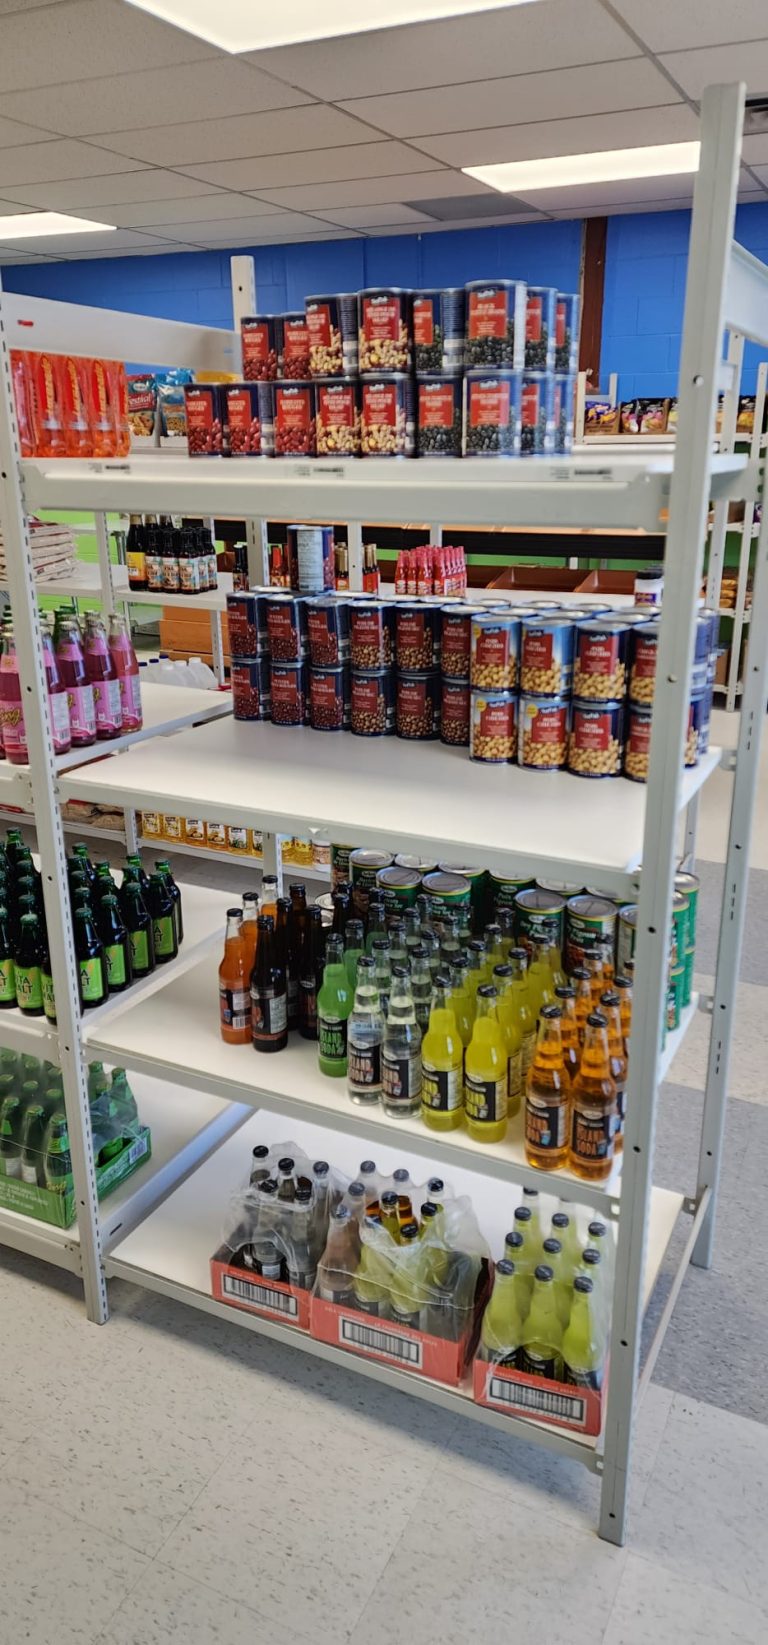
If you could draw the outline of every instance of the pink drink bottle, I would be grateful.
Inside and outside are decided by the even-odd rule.
[[[122,728],[122,719],[119,682],[115,665],[110,654],[104,622],[99,617],[89,614],[87,620],[85,646],[85,665],[88,678],[93,687],[97,739],[102,740],[112,739],[120,735]]]
[[[28,763],[28,751],[22,704],[21,689],[13,630],[6,628],[0,660],[0,714],[2,718],[3,741],[6,757],[11,763],[19,765]]]
[[[54,753],[59,754],[65,753],[71,748],[72,742],[67,690],[61,677],[51,634],[45,628],[42,633],[42,642],[46,672],[48,691],[51,726]]]
[[[60,676],[66,690],[70,721],[72,747],[92,746],[96,740],[96,723],[93,687],[87,676],[79,624],[75,617],[59,616],[60,635],[56,649],[56,656]]]
[[[140,688],[139,666],[125,619],[113,612],[110,617],[108,638],[110,655],[118,677],[123,731],[139,730],[143,723]]]

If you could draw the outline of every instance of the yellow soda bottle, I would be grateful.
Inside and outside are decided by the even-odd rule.
[[[573,1385],[599,1390],[603,1384],[605,1339],[593,1303],[593,1283],[587,1276],[578,1275],[574,1281],[572,1305],[569,1324],[563,1336],[562,1351],[564,1380]]]
[[[528,992],[526,971],[527,963],[526,951],[521,948],[512,948],[509,953],[508,962],[512,969],[510,989],[514,1001],[522,1037],[522,1065],[523,1081],[525,1082],[535,1053],[536,1033],[536,1019],[533,1013]]]
[[[506,1260],[514,1264],[520,1312],[523,1318],[527,1317],[533,1286],[533,1274],[537,1262],[531,1257],[531,1249],[523,1230],[517,1226],[505,1235],[504,1255]]]
[[[613,1165],[617,1114],[616,1085],[611,1075],[606,1017],[601,1013],[593,1012],[587,1018],[586,1035],[579,1074],[573,1084],[569,1160],[572,1171],[584,1180],[601,1181],[609,1176]]]
[[[608,990],[601,995],[599,1010],[607,1018],[610,1072],[616,1086],[617,1116],[614,1149],[616,1155],[623,1151],[626,1110],[626,1090],[628,1074],[628,1061],[625,1053],[621,1019],[621,999],[618,991],[615,987]]]
[[[563,1330],[557,1310],[553,1271],[549,1265],[542,1263],[535,1270],[534,1285],[529,1314],[524,1325],[518,1362],[519,1369],[527,1374],[550,1380],[562,1380],[563,1360],[562,1352]]]
[[[428,1027],[422,1043],[422,1070],[421,1115],[426,1126],[437,1131],[448,1131],[460,1127],[463,1122],[463,1048],[450,998],[450,978],[442,972],[435,977]]]
[[[632,978],[624,974],[614,976],[613,988],[619,994],[620,1004],[620,1016],[624,1045],[624,1053],[628,1058],[629,1050],[629,1041],[632,1018]]]
[[[506,963],[494,966],[493,983],[498,992],[497,1015],[504,1039],[507,1054],[508,1114],[511,1118],[520,1111],[523,1091],[522,1058],[522,1032],[518,1018],[515,1000],[511,989],[512,967]]]
[[[548,948],[549,965],[553,980],[555,991],[560,986],[567,985],[568,979],[563,968],[561,952],[557,945],[550,942]]]
[[[558,1316],[563,1327],[567,1326],[570,1315],[572,1279],[561,1242],[557,1237],[551,1236],[543,1241],[542,1261],[553,1270],[553,1285]]]
[[[467,981],[467,990],[473,1023],[477,1010],[477,990],[485,984],[487,979],[485,974],[487,957],[484,942],[477,938],[470,941],[467,946],[467,950],[469,957],[469,967]]]
[[[486,952],[486,964],[487,972],[486,981],[490,983],[495,966],[504,963],[505,959],[501,927],[498,923],[486,925],[484,937]]]
[[[501,941],[504,963],[508,962],[510,949],[516,946],[514,909],[506,907],[497,909],[497,920],[501,933]]]
[[[467,981],[468,975],[468,968],[465,962],[465,956],[462,954],[451,967],[450,975],[451,981],[450,1003],[453,1010],[460,1039],[465,1050],[471,1039],[473,1022],[474,1018],[470,1006]]]
[[[477,995],[477,1012],[471,1041],[465,1056],[465,1103],[468,1132],[474,1140],[491,1143],[503,1141],[507,1127],[507,1059],[506,1048],[496,1012],[497,992],[493,985],[481,985]]]
[[[523,1332],[523,1320],[520,1309],[520,1294],[516,1284],[516,1272],[514,1263],[506,1258],[496,1263],[493,1290],[483,1316],[480,1337],[480,1358],[502,1365],[515,1366]]]
[[[534,940],[532,957],[527,974],[527,983],[530,1002],[534,1016],[537,1020],[544,1005],[553,1003],[555,984],[550,965],[549,946],[547,940]]]

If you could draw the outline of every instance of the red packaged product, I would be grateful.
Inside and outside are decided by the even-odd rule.
[[[109,381],[116,440],[117,455],[123,456],[129,454],[131,446],[131,433],[128,412],[128,391],[127,378],[124,365],[121,361],[107,360],[104,364]]]
[[[310,367],[310,338],[305,312],[285,314],[277,318],[278,357],[278,376],[290,379],[305,379],[309,377]]]
[[[24,351],[10,350],[11,373],[21,458],[34,456],[36,444],[31,387],[28,368],[29,355]]]
[[[309,381],[283,382],[275,384],[275,457],[315,456],[315,427],[313,393],[313,384]]]
[[[88,393],[90,360],[68,356],[63,358],[62,375],[63,401],[63,415],[67,454],[74,457],[85,457],[94,455],[94,441],[90,424]]]
[[[407,592],[407,573],[408,551],[401,548],[398,552],[395,575],[395,592],[404,596]]]
[[[241,334],[243,377],[247,380],[273,380],[277,375],[277,355],[275,321],[275,316],[245,317],[241,322]]]
[[[62,371],[62,357],[45,353],[30,353],[27,357],[28,382],[31,387],[31,399],[33,422],[35,433],[35,456],[60,457],[66,455],[66,439],[64,430],[62,404],[63,394]]]
[[[95,456],[108,457],[117,455],[118,441],[113,395],[115,383],[105,361],[95,358],[88,362],[89,411],[93,441],[93,452]]]
[[[221,389],[215,385],[187,385],[184,390],[187,420],[187,435],[188,453],[190,457],[222,456],[223,430],[221,412]]]

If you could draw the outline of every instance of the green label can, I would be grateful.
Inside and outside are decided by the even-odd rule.
[[[530,878],[515,879],[491,873],[490,879],[494,916],[503,908],[514,908],[517,895],[522,891],[534,888],[536,882]]]
[[[620,976],[627,974],[627,965],[633,965],[636,943],[638,909],[636,904],[626,904],[619,909],[616,942],[616,973]]]
[[[688,899],[688,935],[685,947],[695,948],[696,938],[698,901],[700,886],[699,878],[694,874],[680,871],[675,877],[674,891],[683,895]]]
[[[331,871],[331,885],[335,889],[338,884],[350,881],[350,856],[355,847],[341,844],[332,844],[330,849]]]
[[[670,972],[667,999],[666,1026],[668,1031],[672,1032],[680,1026],[683,1004],[685,967],[681,965]]]
[[[422,879],[426,874],[436,871],[438,864],[433,860],[424,860],[414,855],[402,854],[397,854],[394,859],[394,866],[407,869],[416,870]]]
[[[472,923],[475,930],[482,931],[487,920],[487,890],[489,882],[488,871],[480,868],[445,862],[438,862],[438,869],[441,873],[456,876],[460,876],[470,883],[470,901],[472,912]]]
[[[438,871],[423,877],[422,889],[429,899],[430,912],[437,917],[452,909],[471,906],[471,883],[464,875],[445,871]]]
[[[673,898],[670,949],[670,965],[672,969],[676,969],[684,963],[684,957],[687,949],[691,946],[689,937],[690,909],[689,900],[685,894],[675,891]]]
[[[534,943],[543,941],[555,947],[561,955],[563,945],[565,900],[557,894],[535,888],[519,892],[515,899],[515,930],[518,943],[532,953]]]
[[[682,1004],[684,1008],[690,1005],[693,991],[693,978],[695,962],[695,949],[691,947],[686,950],[683,962],[683,989]]]
[[[395,866],[380,870],[376,877],[376,885],[383,899],[387,915],[398,915],[415,902],[422,882],[421,875],[416,869]]]
[[[604,964],[613,965],[614,961],[618,911],[615,905],[607,899],[585,894],[570,899],[566,905],[565,920],[565,969],[569,974],[589,960],[598,959]]]

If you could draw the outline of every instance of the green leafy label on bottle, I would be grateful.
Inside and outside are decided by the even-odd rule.
[[[153,919],[153,930],[156,958],[173,957],[175,951],[174,922],[173,914],[170,914]]]
[[[41,1010],[43,1003],[40,968],[36,965],[28,966],[21,966],[17,964],[15,968],[16,996],[19,1007],[24,1011]]]
[[[54,1022],[56,1021],[56,1014],[55,993],[52,975],[41,973],[41,987],[44,1012],[47,1019]]]
[[[0,961],[0,1003],[16,1002],[16,990],[15,969],[13,959],[9,957],[7,959]]]
[[[109,986],[114,989],[125,984],[127,979],[125,950],[122,942],[106,946],[105,953]]]
[[[100,1003],[105,996],[102,962],[100,958],[88,958],[79,960],[81,990],[83,1002],[90,1004]]]
[[[143,974],[149,970],[149,953],[148,934],[145,929],[139,929],[129,933],[131,956],[134,974]]]

